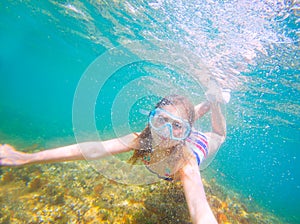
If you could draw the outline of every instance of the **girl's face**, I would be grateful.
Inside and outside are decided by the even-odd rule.
[[[151,113],[149,118],[150,128],[153,140],[153,147],[158,146],[162,148],[168,148],[172,147],[176,145],[181,141],[185,139],[189,135],[191,128],[187,119],[187,115],[180,106],[178,107],[170,105],[167,105],[162,108],[158,108]]]

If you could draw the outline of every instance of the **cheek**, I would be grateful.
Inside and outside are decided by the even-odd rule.
[[[159,145],[162,141],[161,137],[155,132],[157,131],[151,130],[152,139],[154,144],[155,145]]]

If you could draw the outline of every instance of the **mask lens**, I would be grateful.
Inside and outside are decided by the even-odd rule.
[[[190,126],[188,122],[180,118],[175,116],[164,110],[159,108],[158,108],[153,111],[150,114],[149,118],[149,122],[152,128],[157,131],[160,135],[166,136],[165,133],[167,132],[166,128],[170,134],[170,138],[176,140],[181,140],[185,139],[188,135],[190,131]]]

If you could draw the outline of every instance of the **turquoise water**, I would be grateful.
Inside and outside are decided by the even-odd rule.
[[[299,6],[291,2],[272,4],[262,1],[245,1],[235,2],[218,1],[211,3],[154,1],[98,2],[74,1],[63,2],[57,1],[42,2],[36,1],[7,1],[0,4],[0,84],[0,134],[1,142],[11,143],[17,147],[28,150],[35,144],[45,148],[55,145],[67,144],[75,141],[73,129],[72,110],[74,97],[78,83],[89,65],[110,48],[140,39],[155,46],[157,40],[163,41],[170,40],[182,45],[199,56],[202,63],[208,66],[212,76],[220,80],[221,86],[232,88],[232,99],[227,106],[228,138],[211,166],[216,171],[215,176],[222,184],[243,194],[250,204],[256,204],[292,223],[300,223],[300,196],[299,143],[300,131],[299,120],[300,116],[299,57]],[[116,78],[112,76],[101,90],[95,104],[97,130],[104,139],[114,136],[111,114],[113,103],[121,89],[136,78],[153,73],[157,75],[162,68],[167,74],[169,69],[150,61],[146,63],[133,63],[117,71]],[[135,113],[131,125],[134,129],[142,128],[145,123],[145,117],[137,113],[135,108],[151,109],[147,105],[155,101],[155,97],[150,97],[135,104],[132,109]],[[191,96],[203,95],[202,90],[198,93],[187,83]],[[166,46],[166,52],[172,54],[171,46]],[[174,76],[178,76],[181,71],[175,69]],[[128,51],[136,53],[136,49],[129,47]],[[122,105],[117,105],[117,111],[122,111]],[[132,87],[141,88],[137,83]],[[160,73],[165,79],[166,73]]]

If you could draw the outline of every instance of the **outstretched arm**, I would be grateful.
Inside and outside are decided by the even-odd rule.
[[[77,144],[51,149],[46,150],[34,153],[25,153],[15,150],[12,146],[5,144],[0,147],[0,166],[17,166],[29,164],[44,163],[58,162],[69,161],[82,160],[86,159],[91,160],[98,159],[103,157],[128,151],[132,148],[131,142],[137,137],[133,134],[132,134],[119,138],[118,138],[101,142],[85,142]]]
[[[201,178],[199,168],[196,162],[196,159],[194,158],[184,166],[181,170],[180,174],[182,183],[191,218],[194,224],[198,224],[202,223],[209,224],[213,224],[218,223],[208,203]]]

